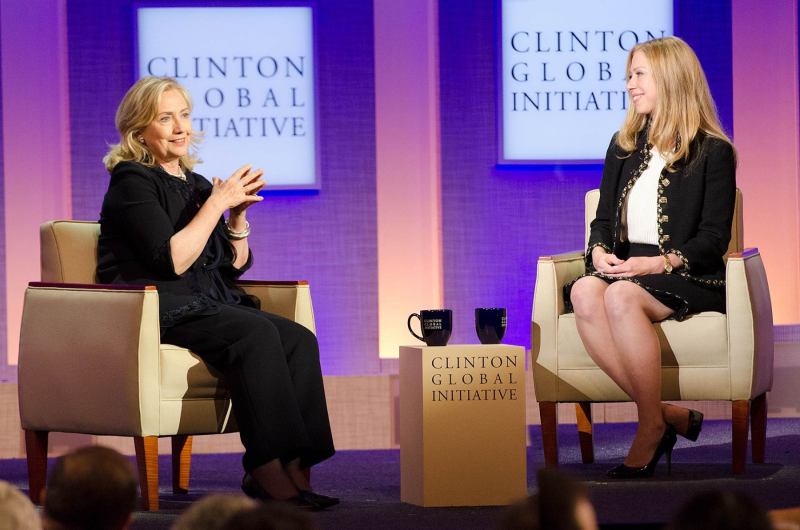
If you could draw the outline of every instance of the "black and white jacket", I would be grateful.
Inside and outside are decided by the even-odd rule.
[[[678,273],[690,279],[709,286],[724,286],[725,265],[723,259],[730,240],[736,193],[735,172],[736,163],[734,149],[728,142],[699,133],[690,148],[690,159],[674,164],[672,173],[665,169],[660,176],[657,195],[659,247],[661,255],[672,253],[678,255],[685,265]],[[645,143],[646,134],[642,134],[634,153],[623,152],[616,144],[616,134],[612,139],[606,155],[600,191],[600,197],[595,220],[591,224],[590,237],[587,252],[587,267],[591,270],[591,251],[596,246],[602,246],[605,250],[623,258],[627,255],[628,242],[622,239],[622,212],[627,194],[648,164],[651,146]]]

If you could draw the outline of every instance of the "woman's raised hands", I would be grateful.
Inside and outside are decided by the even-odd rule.
[[[243,211],[252,204],[259,202],[264,198],[256,194],[267,184],[261,178],[264,173],[263,169],[252,170],[252,164],[247,164],[236,170],[226,181],[216,177],[212,177],[212,192],[209,200],[215,200],[223,210]]]

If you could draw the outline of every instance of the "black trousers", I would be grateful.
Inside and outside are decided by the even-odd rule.
[[[219,314],[194,317],[164,330],[161,341],[190,349],[223,375],[231,395],[233,410],[245,450],[243,465],[247,472],[277,458],[285,463],[298,458],[302,467],[308,467],[332,456],[335,452],[330,428],[319,358],[319,349],[315,335],[305,327],[287,319],[244,306],[221,304]]]

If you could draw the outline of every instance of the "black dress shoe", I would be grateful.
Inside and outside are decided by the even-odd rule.
[[[241,489],[247,496],[258,500],[284,503],[299,509],[315,511],[322,510],[329,506],[323,505],[301,491],[298,495],[285,499],[277,499],[268,494],[249,473],[245,473],[241,485]],[[338,503],[338,499],[334,499],[337,501],[330,505]]]
[[[651,478],[654,474],[655,468],[662,455],[666,454],[667,462],[668,474],[671,473],[671,458],[673,449],[677,439],[675,430],[670,426],[668,426],[658,445],[652,458],[648,464],[640,467],[631,467],[621,464],[613,468],[606,473],[609,478],[620,479]]]
[[[300,496],[305,497],[311,501],[321,506],[323,508],[327,508],[339,504],[340,500],[338,498],[317,493],[310,490],[304,490],[300,490]]]

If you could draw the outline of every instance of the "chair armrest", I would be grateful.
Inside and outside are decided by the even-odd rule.
[[[26,429],[130,436],[158,434],[159,349],[160,345],[158,295],[154,287],[138,287],[41,283],[31,283],[25,293],[20,339],[19,360],[19,402],[22,425]]]
[[[568,282],[578,277],[585,272],[584,252],[573,252],[558,255],[539,257],[533,302],[531,364],[534,377],[534,385],[538,401],[549,400],[548,396],[555,395],[556,389],[556,377],[558,365],[556,344],[557,346],[558,316],[564,313],[563,286]]]
[[[571,262],[577,259],[583,260],[586,254],[582,251],[572,251],[569,252],[558,254],[551,256],[540,256],[538,261],[568,262]]]
[[[536,282],[534,294],[533,321],[552,320],[564,313],[563,286],[567,283],[577,278],[585,272],[584,252],[571,252],[552,256],[543,256],[538,259]]]
[[[157,290],[155,286],[149,285],[125,284],[88,284],[76,283],[54,282],[29,282],[28,286],[32,288],[55,288],[76,289],[102,291],[132,291]]]
[[[245,292],[258,298],[261,302],[261,310],[279,315],[301,324],[313,332],[316,332],[313,308],[308,282],[304,280],[296,281],[243,281],[236,282]]]
[[[758,248],[748,248],[741,252],[728,254],[726,269],[726,307],[728,327],[732,399],[749,399],[771,389],[773,374],[773,356],[774,352],[773,323],[770,294],[765,269]]]

